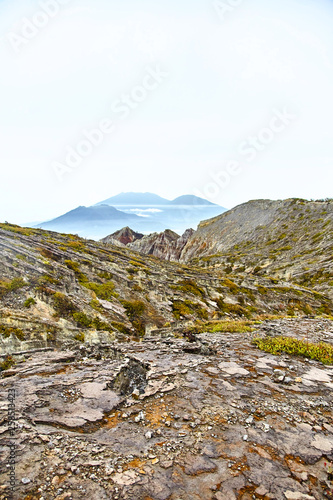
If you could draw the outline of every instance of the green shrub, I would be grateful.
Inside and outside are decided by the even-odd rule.
[[[80,267],[78,262],[73,261],[69,260],[65,260],[64,262],[67,267],[72,270],[76,273],[80,271]]]
[[[322,342],[317,344],[310,343],[305,341],[290,337],[279,336],[272,338],[256,338],[251,342],[261,350],[277,355],[284,353],[291,355],[297,355],[308,358],[318,360],[324,364],[331,365],[333,364],[333,347],[330,345]]]
[[[60,285],[60,282],[52,276],[48,275],[43,275],[38,279],[38,283],[41,285],[47,284],[47,283],[56,285]]]
[[[141,316],[144,312],[146,308],[144,302],[137,300],[133,301],[121,301],[121,302],[124,307],[126,311],[127,315],[131,321],[136,319]]]
[[[74,339],[78,341],[79,342],[84,343],[85,341],[85,336],[83,332],[77,332],[79,333],[75,334]]]
[[[36,304],[36,302],[34,298],[31,297],[27,299],[24,303],[24,307],[26,308],[30,308],[31,306]]]
[[[131,330],[122,323],[118,322],[111,322],[111,325],[117,330],[122,333],[127,335],[131,335]]]
[[[19,289],[29,285],[21,278],[14,278],[11,282],[0,281],[0,299],[4,297],[7,293],[18,290]]]
[[[61,293],[58,292],[54,294],[53,299],[53,306],[58,315],[62,317],[71,317],[77,310],[76,306],[75,306],[67,296]]]
[[[183,301],[179,300],[173,301],[172,310],[174,317],[179,320],[181,316],[187,316],[194,315],[200,319],[207,320],[208,318],[208,311],[200,306],[201,305],[188,300]]]
[[[115,287],[114,283],[110,281],[111,282],[99,284],[92,282],[81,283],[82,285],[91,290],[94,291],[97,297],[103,300],[111,300],[113,296],[114,297],[118,296],[117,295],[114,291]]]
[[[91,300],[89,304],[93,309],[99,312],[102,312],[103,311],[103,307],[102,306],[98,300]]]
[[[12,356],[9,355],[8,354],[4,360],[5,361],[0,362],[0,371],[4,371],[10,369],[14,364],[15,366],[15,362]]]
[[[144,302],[137,300],[132,301],[121,301],[121,302],[125,309],[127,315],[133,326],[139,335],[145,335],[145,319],[143,315],[146,309]]]
[[[238,304],[232,304],[224,302],[223,298],[220,298],[215,301],[219,309],[222,313],[226,313],[233,314],[239,316],[245,316],[246,318],[250,318],[251,316],[251,311],[255,311],[255,308],[252,307],[251,310],[244,307]]]
[[[113,276],[112,275],[112,274],[106,271],[101,271],[103,272],[98,273],[98,276],[103,279],[110,280],[111,280]]]
[[[66,266],[74,272],[77,279],[78,279],[79,283],[85,286],[85,285],[88,280],[85,274],[80,271],[80,266],[78,262],[73,261],[69,260],[65,260],[64,262]]]
[[[96,316],[92,321],[91,323],[91,327],[92,327],[99,331],[109,331],[111,334],[113,331],[113,329],[111,325],[101,320],[100,319],[100,318]]]
[[[228,279],[226,279],[223,281],[223,285],[229,288],[229,289],[232,294],[235,294],[239,293],[239,288],[235,283]]]
[[[88,328],[91,326],[92,322],[92,318],[88,317],[85,313],[81,312],[76,312],[78,313],[73,313],[73,319],[77,322],[79,326]]]
[[[204,296],[205,294],[204,290],[200,287],[197,284],[194,280],[190,279],[186,279],[181,281],[177,284],[177,289],[178,289],[185,292],[186,293],[192,294],[198,296]]]
[[[5,338],[9,338],[12,334],[16,336],[20,341],[24,341],[25,339],[25,335],[23,331],[21,329],[13,327],[3,326],[5,325],[0,325],[0,334]]]

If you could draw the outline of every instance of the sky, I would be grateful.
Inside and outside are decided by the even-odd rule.
[[[19,224],[50,219],[81,205],[88,206],[124,191],[153,192],[169,199],[185,194],[195,194],[228,208],[255,198],[282,199],[292,197],[314,199],[332,197],[333,175],[332,119],[333,115],[333,0],[169,0],[165,3],[148,0],[0,0],[0,164],[1,168],[0,219]]]

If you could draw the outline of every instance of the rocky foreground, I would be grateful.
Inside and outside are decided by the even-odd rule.
[[[333,367],[299,357],[275,356],[262,352],[250,343],[254,336],[277,335],[281,334],[333,343],[333,322],[327,319],[299,319],[293,318],[261,323],[253,333],[199,334],[193,342],[173,336],[146,337],[139,342],[116,342],[94,345],[69,345],[61,350],[50,349],[14,356],[18,363],[3,373],[0,380],[1,424],[0,430],[1,442],[0,499],[9,498],[9,470],[7,466],[11,442],[16,444],[16,499],[85,499],[185,500],[284,499],[293,500],[333,498],[331,475],[328,465],[333,459]],[[8,393],[14,389],[17,428],[11,437],[8,423]]]

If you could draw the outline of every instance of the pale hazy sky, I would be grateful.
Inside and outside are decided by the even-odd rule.
[[[333,98],[333,0],[221,0],[218,4],[212,0],[169,0],[163,3],[152,0],[0,0],[0,154],[1,176],[0,219],[18,223],[52,218],[80,205],[90,205],[123,191],[151,191],[170,199],[183,194],[198,194],[229,208],[250,199],[299,197],[312,198],[332,197],[333,173]],[[76,168],[65,159],[69,148],[76,149],[87,133],[101,125],[109,132],[92,138],[100,144],[82,146],[85,157],[76,156]]]

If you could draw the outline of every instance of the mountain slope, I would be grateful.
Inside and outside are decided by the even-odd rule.
[[[241,273],[282,278],[332,294],[333,278],[332,266],[333,244],[333,200],[315,202],[298,199],[290,199],[285,201],[255,200],[241,205],[213,219],[202,222],[183,250],[181,257],[181,262],[192,262],[205,267],[216,267],[232,273]]]
[[[217,269],[209,270],[163,261],[153,256],[142,255],[130,249],[85,240],[73,235],[66,235],[30,228],[22,228],[8,224],[0,224],[0,351],[24,350],[33,347],[46,347],[78,341],[83,338],[92,342],[106,342],[124,335],[140,335],[166,326],[170,332],[199,320],[238,319],[258,318],[265,314],[289,314],[330,313],[333,308],[332,301],[325,296],[307,289],[280,281],[276,283],[269,278],[248,276],[229,276]]]

